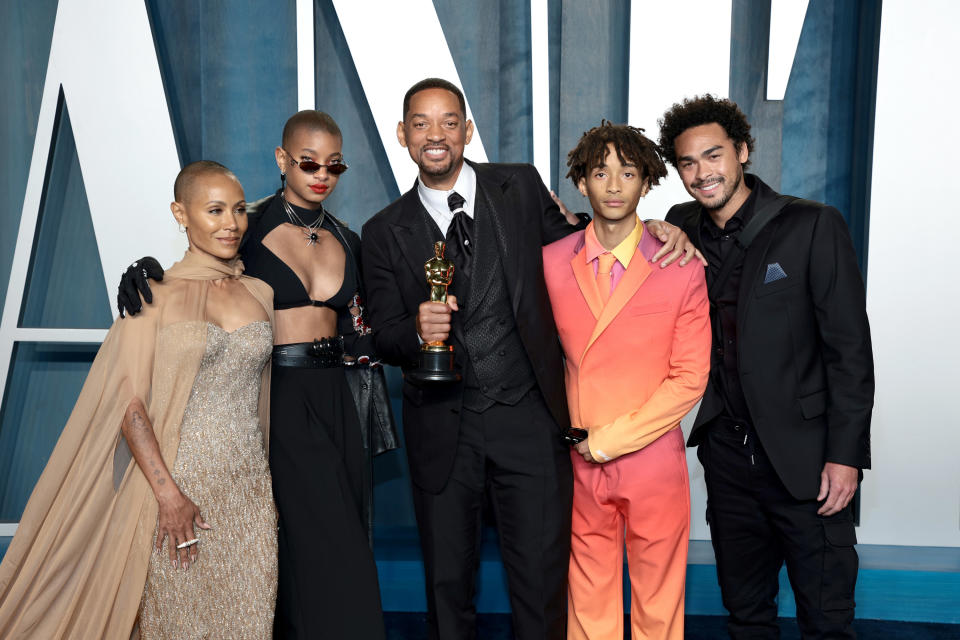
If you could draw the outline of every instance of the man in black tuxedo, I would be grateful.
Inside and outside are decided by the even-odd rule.
[[[754,142],[745,116],[734,103],[707,95],[675,104],[661,119],[660,146],[695,201],[672,207],[666,220],[681,227],[708,259],[707,277],[714,337],[710,380],[687,445],[697,446],[709,494],[707,511],[724,605],[730,613],[728,629],[732,638],[778,638],[777,613],[778,573],[785,560],[796,600],[798,620],[804,638],[853,638],[854,594],[858,563],[850,502],[864,469],[871,467],[869,434],[874,388],[872,352],[863,283],[846,224],[836,209],[819,203],[781,196],[755,176],[744,173]]]
[[[428,79],[415,84],[406,94],[397,138],[421,169],[415,186],[363,225],[362,248],[365,281],[378,355],[407,372],[417,366],[420,343],[445,340],[452,344],[463,382],[416,384],[405,374],[403,386],[403,423],[426,574],[429,625],[431,638],[472,638],[476,634],[474,597],[483,505],[489,490],[508,579],[515,635],[519,638],[558,638],[564,636],[572,492],[570,452],[561,437],[569,425],[560,348],[543,277],[541,247],[583,226],[577,216],[562,214],[532,166],[519,164],[475,164],[462,158],[473,131],[460,90],[445,80]],[[423,264],[433,256],[433,242],[444,239],[455,269],[447,303],[430,302]]]

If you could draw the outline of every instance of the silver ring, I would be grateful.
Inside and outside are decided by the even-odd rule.
[[[193,545],[199,542],[200,541],[198,538],[194,538],[194,539],[184,542],[176,546],[177,549],[183,549]]]

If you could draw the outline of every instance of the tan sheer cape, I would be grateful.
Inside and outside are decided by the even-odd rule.
[[[47,640],[63,638],[129,638],[133,630],[146,578],[158,510],[156,499],[143,473],[131,457],[120,429],[125,410],[135,397],[144,401],[166,464],[172,470],[178,448],[180,424],[205,348],[208,316],[207,295],[211,280],[237,276],[273,319],[272,290],[262,281],[243,276],[239,259],[224,263],[204,254],[189,252],[166,272],[164,281],[154,286],[154,302],[135,317],[116,320],[96,356],[75,407],[30,498],[14,538],[0,566],[0,638],[33,638]],[[260,419],[267,445],[270,363],[261,374]]]

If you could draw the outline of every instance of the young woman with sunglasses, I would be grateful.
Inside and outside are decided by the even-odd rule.
[[[303,639],[325,637],[380,638],[384,636],[378,581],[365,518],[366,498],[372,489],[356,406],[347,385],[343,358],[369,357],[373,352],[372,338],[359,312],[359,237],[322,208],[347,166],[342,153],[342,135],[335,121],[326,113],[309,110],[292,115],[284,127],[281,146],[274,151],[283,186],[273,197],[257,204],[259,211],[241,255],[249,273],[273,286],[276,319],[271,410],[273,422],[270,460],[279,515],[279,587],[274,637]]]
[[[274,290],[275,342],[272,358],[270,464],[279,518],[279,579],[274,638],[381,638],[385,637],[374,558],[368,542],[369,452],[364,445],[356,405],[347,384],[344,361],[366,360],[372,353],[372,338],[360,313],[359,237],[322,207],[347,167],[343,157],[341,132],[331,116],[308,109],[288,119],[275,158],[281,173],[281,188],[275,195],[250,205],[250,228],[240,254],[247,274],[265,280]],[[143,286],[142,270],[127,271],[121,284],[120,305],[132,313],[140,307],[139,296],[130,289]]]

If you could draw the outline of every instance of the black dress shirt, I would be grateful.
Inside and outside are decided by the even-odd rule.
[[[739,259],[720,291],[710,300],[713,335],[711,365],[711,375],[724,400],[724,411],[721,417],[750,425],[750,416],[739,378],[737,360],[737,315],[738,295],[743,266],[743,254]],[[755,209],[756,191],[752,189],[749,197],[722,229],[716,225],[706,210],[702,216],[700,231],[703,253],[708,262],[706,278],[710,290],[718,276],[723,262],[732,251],[735,256],[734,244],[741,231],[753,216]],[[748,186],[752,188],[748,176],[744,176]]]

